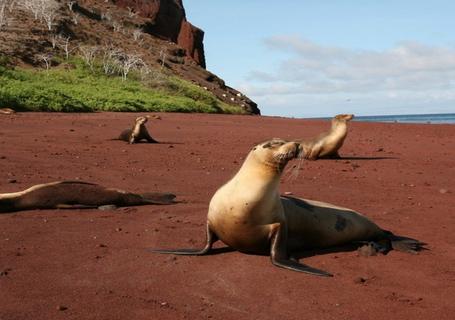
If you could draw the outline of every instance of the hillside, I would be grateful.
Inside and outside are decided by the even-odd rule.
[[[44,0],[0,0],[0,66],[0,84],[0,106],[36,110],[42,107],[25,106],[16,93],[31,82],[42,83],[42,79],[48,79],[48,85],[61,82],[62,70],[69,73],[68,77],[80,79],[75,85],[84,84],[97,91],[97,80],[105,81],[106,77],[120,79],[124,84],[134,82],[134,86],[146,92],[176,97],[183,96],[191,100],[187,105],[198,105],[202,103],[209,112],[221,112],[259,114],[260,112],[255,103],[238,91],[226,85],[222,79],[205,69],[205,55],[203,45],[204,32],[187,21],[184,8],[181,0],[125,0],[103,1],[82,0],[78,1]],[[115,110],[127,110],[131,111],[154,110],[156,102],[132,108],[118,102]],[[88,104],[86,109],[101,110],[113,110],[105,103],[101,109]],[[175,106],[170,111],[206,111],[199,109],[180,109]],[[29,93],[41,92],[41,87],[30,88]],[[58,91],[59,99],[65,99],[67,92]],[[15,75],[5,72],[14,68]],[[71,99],[79,99],[79,95],[71,95]],[[90,80],[81,79],[80,73]],[[81,87],[74,90],[86,90]]]

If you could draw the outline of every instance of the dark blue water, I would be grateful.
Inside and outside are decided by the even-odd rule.
[[[387,122],[410,123],[420,123],[443,124],[455,124],[455,113],[449,113],[445,114],[422,114],[400,115],[389,115],[367,116],[356,116],[352,121],[380,122]]]

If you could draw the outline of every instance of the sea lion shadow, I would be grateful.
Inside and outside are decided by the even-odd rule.
[[[365,157],[347,156],[349,157],[331,158],[321,158],[321,160],[385,160],[400,159],[397,157],[389,157],[385,156],[381,157]]]
[[[361,246],[362,245],[358,244],[352,243],[354,244],[349,244],[327,248],[315,249],[303,249],[292,252],[292,257],[296,259],[301,259],[310,257],[314,256],[330,254],[335,253],[350,252],[357,251]]]
[[[157,143],[160,144],[167,144],[171,145],[176,144],[184,144],[183,142],[179,142],[165,141],[161,141]]]
[[[177,142],[165,141],[151,142],[140,140],[142,141],[138,141],[134,143],[137,144],[142,144],[159,145],[170,145],[181,144],[185,144],[182,142]]]
[[[222,247],[213,248],[205,255],[215,255],[232,252],[237,251],[233,248],[228,246],[226,246]]]
[[[339,246],[329,247],[330,248],[310,249],[303,249],[292,252],[291,256],[297,260],[314,256],[347,252],[359,251],[361,255],[375,255],[379,253],[386,255],[393,250],[401,251],[415,254],[419,251],[425,251],[430,249],[424,247],[427,243],[416,240],[416,239],[404,236],[399,236],[391,234],[390,244],[373,241],[358,241]],[[372,245],[373,245],[374,253],[361,253],[362,249]]]

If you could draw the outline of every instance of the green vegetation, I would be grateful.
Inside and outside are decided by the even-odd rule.
[[[18,111],[48,111],[71,112],[114,111],[194,112],[213,113],[243,113],[242,109],[227,104],[219,100],[211,93],[191,83],[173,76],[169,76],[158,72],[142,81],[139,73],[131,73],[125,82],[118,76],[111,76],[105,75],[100,65],[96,65],[93,71],[86,67],[82,61],[77,59],[70,60],[48,70],[40,69],[27,69],[9,66],[8,59],[0,56],[0,107],[10,107]]]

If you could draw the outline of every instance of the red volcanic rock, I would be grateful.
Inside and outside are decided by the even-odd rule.
[[[205,68],[205,58],[203,44],[204,31],[194,26],[190,23],[186,21],[182,21],[181,27],[177,42],[177,44],[186,49],[187,55],[194,59],[201,67]]]
[[[191,57],[196,63],[205,68],[205,60],[203,42],[204,32],[187,21],[185,11],[181,0],[116,0],[116,5],[125,8],[129,7],[140,16],[150,19],[150,22],[145,25],[144,29],[145,31],[163,39],[169,40],[177,44],[186,50],[186,56]]]

